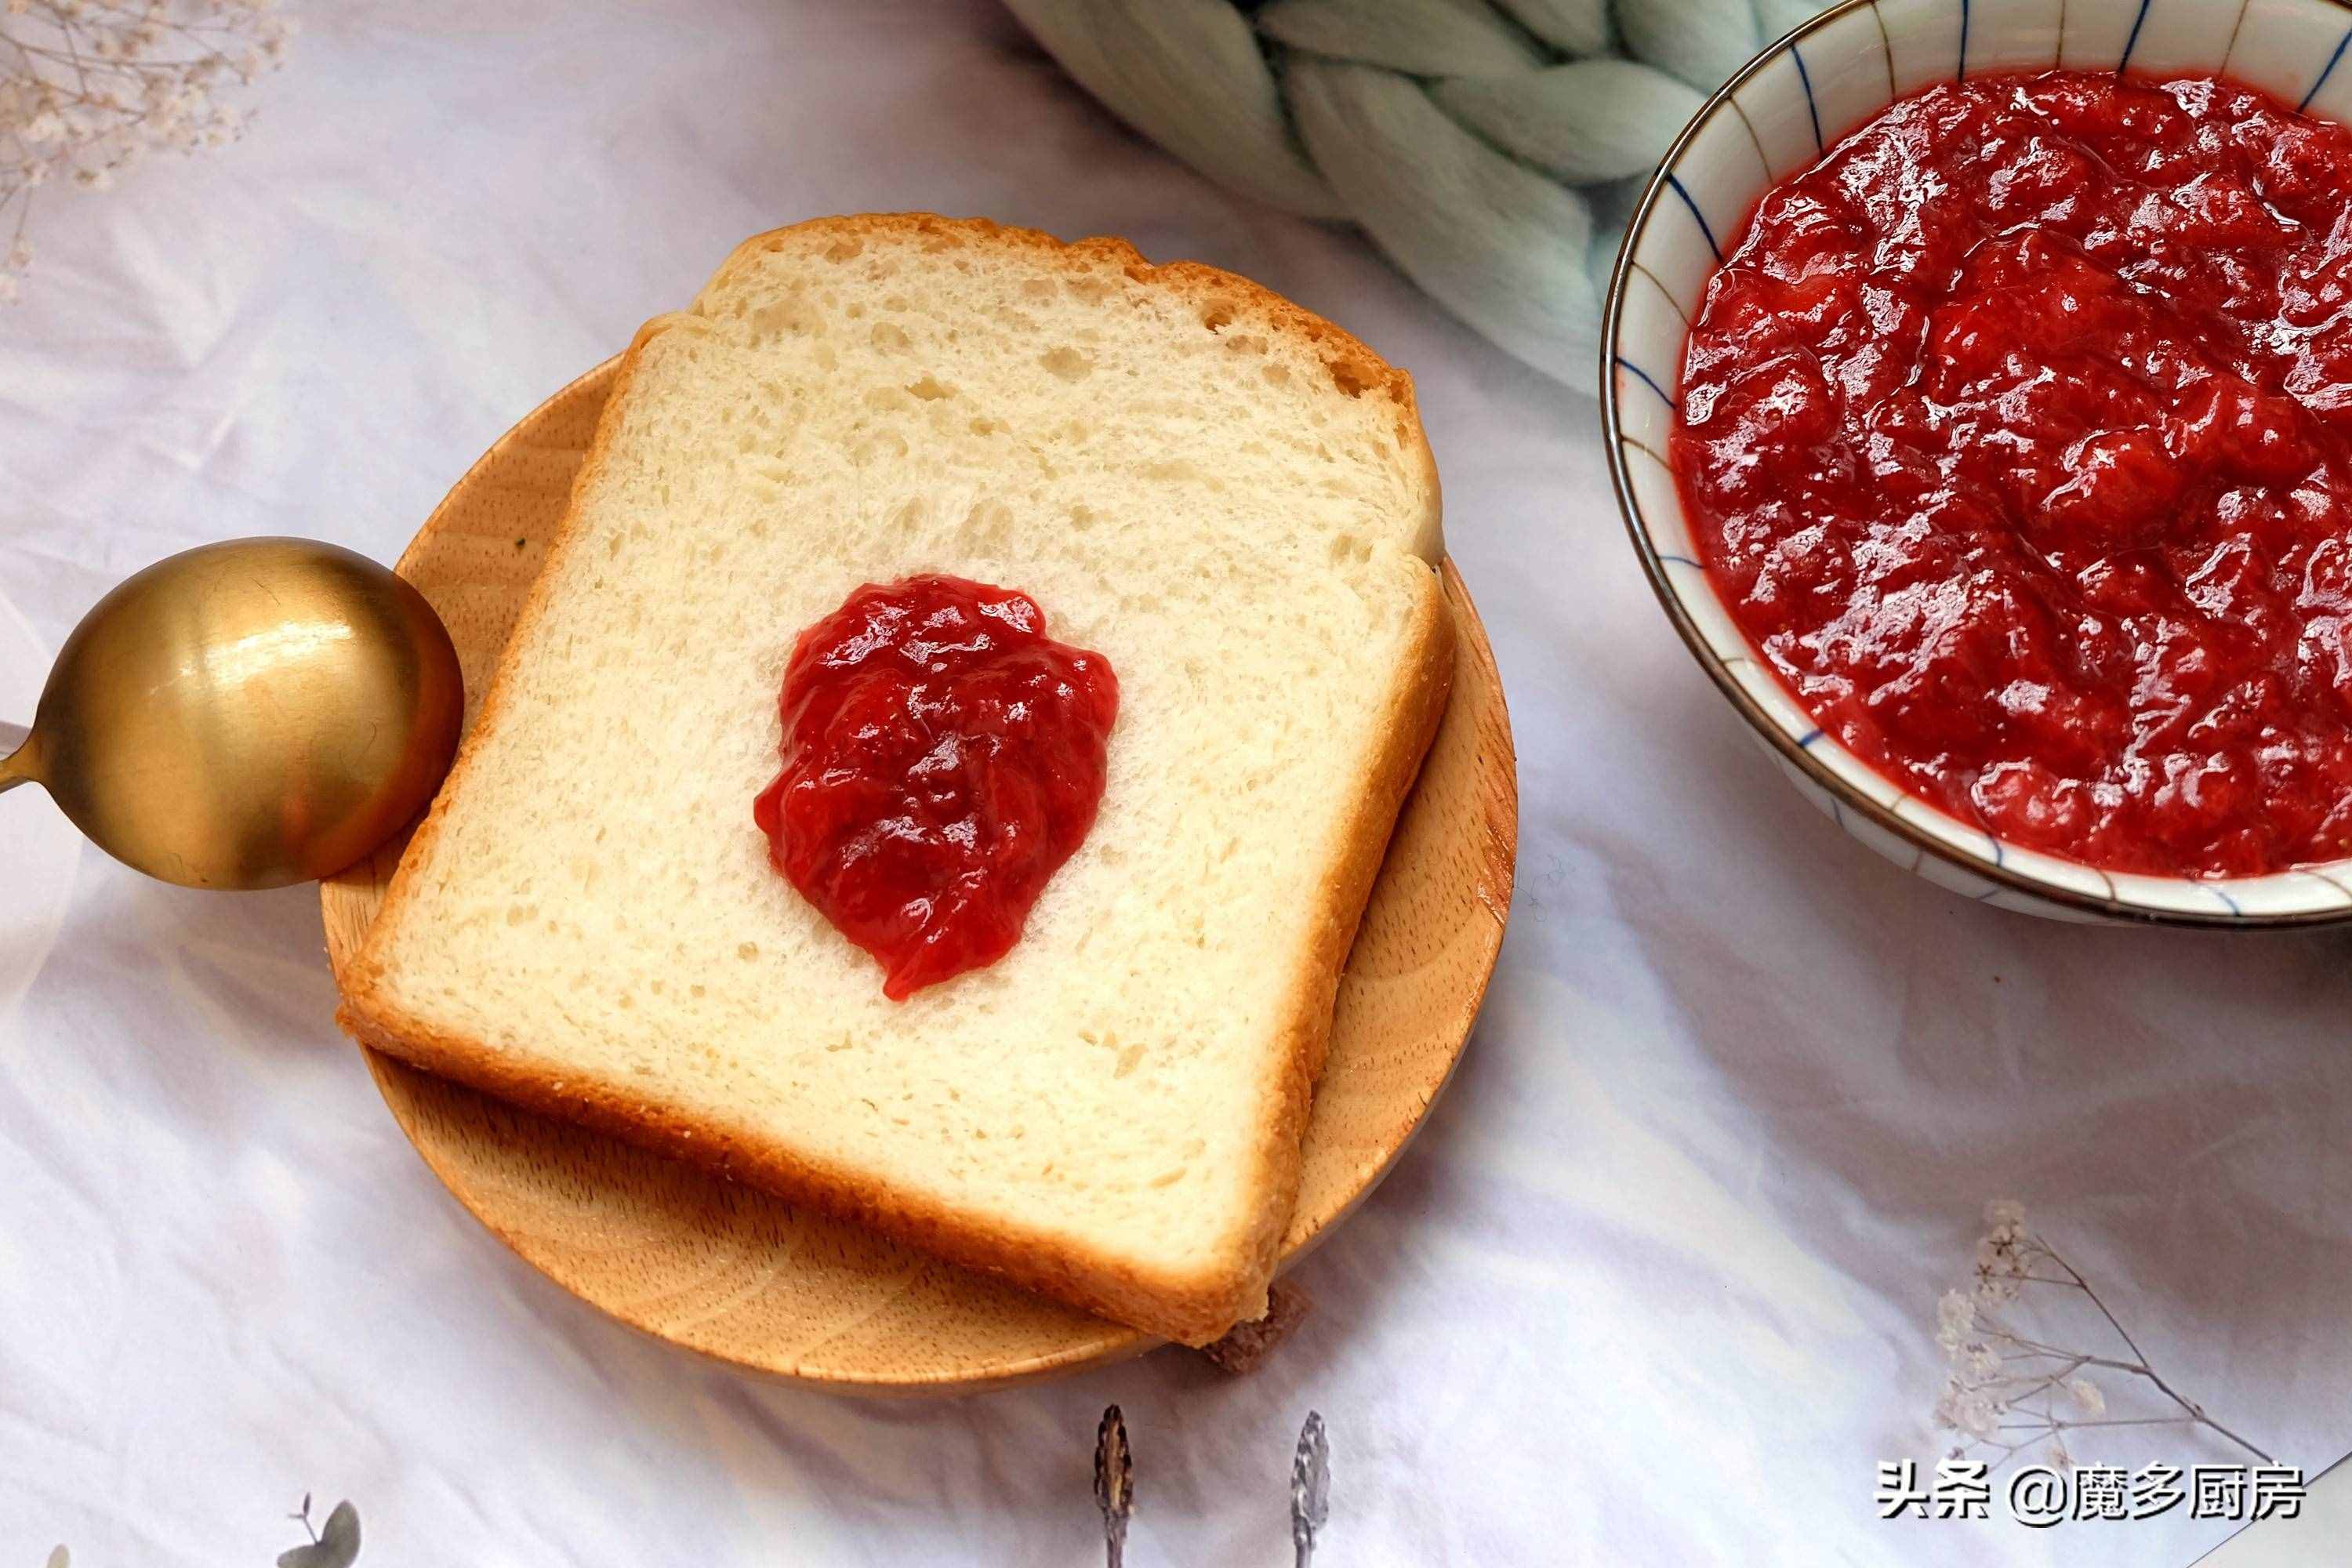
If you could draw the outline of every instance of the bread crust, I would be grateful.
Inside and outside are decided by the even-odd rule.
[[[753,257],[803,239],[850,243],[878,236],[944,246],[987,245],[1040,250],[1076,272],[1111,264],[1136,281],[1164,288],[1204,308],[1243,307],[1313,346],[1342,391],[1392,402],[1402,458],[1427,499],[1414,548],[1428,565],[1417,596],[1411,649],[1381,731],[1381,742],[1345,829],[1343,847],[1320,882],[1307,956],[1290,985],[1274,1102],[1255,1151],[1264,1203],[1216,1268],[1192,1274],[1162,1270],[877,1184],[770,1140],[714,1133],[622,1080],[584,1075],[557,1080],[478,1038],[447,1033],[404,1009],[383,984],[382,938],[415,899],[413,871],[423,860],[475,758],[501,725],[510,663],[502,654],[476,721],[441,791],[402,859],[365,944],[341,975],[338,1024],[360,1043],[528,1109],[581,1123],[865,1226],[946,1258],[1169,1339],[1202,1345],[1261,1311],[1300,1181],[1302,1140],[1330,1033],[1337,986],[1402,804],[1434,735],[1449,694],[1454,631],[1435,568],[1444,552],[1435,467],[1418,417],[1411,380],[1346,332],[1248,279],[1193,262],[1152,267],[1125,240],[1097,237],[1067,244],[1035,231],[920,213],[823,218],[752,237],[720,264],[705,293]],[[648,321],[629,346],[544,564],[520,613],[508,647],[518,647],[546,614],[553,567],[575,544],[578,503],[603,470],[646,344],[694,321],[693,310]]]

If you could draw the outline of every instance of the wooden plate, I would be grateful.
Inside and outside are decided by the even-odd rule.
[[[1139,1352],[1160,1341],[994,1282],[698,1170],[501,1103],[371,1051],[368,1063],[392,1113],[436,1175],[493,1233],[554,1281],[631,1326],[745,1367],[848,1392],[959,1392],[1059,1373]],[[1293,1261],[1369,1192],[1418,1127],[1463,1050],[1496,957],[1511,895],[1517,833],[1516,760],[1492,653],[1467,594],[1449,562],[1444,584],[1461,631],[1452,703],[1389,849],[1339,989],[1330,1053],[1306,1136],[1303,1192],[1284,1247]],[[496,443],[436,508],[397,565],[446,621],[465,670],[469,721],[567,501],[569,489],[608,394],[617,360],[567,386]],[[396,843],[320,888],[327,948],[339,971],[371,921],[404,845]]]

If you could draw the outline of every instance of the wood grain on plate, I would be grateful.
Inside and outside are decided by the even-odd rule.
[[[1137,1354],[1159,1341],[984,1279],[776,1198],[571,1125],[530,1114],[370,1051],[369,1066],[394,1116],[442,1183],[493,1233],[554,1281],[624,1321],[673,1342],[759,1371],[847,1391],[920,1393],[977,1389]],[[1454,696],[1418,784],[1405,805],[1339,987],[1330,1052],[1306,1135],[1303,1192],[1284,1247],[1288,1261],[1314,1244],[1370,1189],[1416,1130],[1462,1052],[1495,962],[1510,901],[1517,834],[1516,772],[1508,721],[1491,652],[1467,593],[1449,561],[1444,584],[1460,628]],[[397,565],[446,621],[465,671],[469,721],[558,521],[610,388],[615,360],[567,386],[499,440],[436,508]],[[397,842],[320,888],[327,946],[337,969],[359,944],[404,847]]]

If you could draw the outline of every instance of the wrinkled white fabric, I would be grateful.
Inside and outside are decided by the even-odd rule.
[[[1874,1461],[1936,1454],[1934,1300],[1966,1275],[1985,1200],[2021,1197],[2179,1386],[2282,1458],[2317,1468],[2351,1445],[2352,939],[2069,929],[1970,906],[1876,860],[1797,799],[1683,652],[1640,578],[1608,494],[1591,400],[1540,379],[1443,314],[1352,237],[1248,206],[1122,132],[984,5],[356,0],[308,6],[308,31],[247,142],[202,161],[143,167],[110,195],[43,200],[27,304],[0,317],[0,585],[41,649],[0,612],[0,698],[22,719],[47,658],[86,605],[127,572],[178,547],[247,533],[311,533],[392,557],[449,483],[509,423],[692,289],[744,234],[831,211],[917,206],[988,215],[1236,268],[1342,322],[1417,375],[1446,491],[1448,538],[1492,629],[1519,737],[1523,808],[1519,899],[1486,1013],[1460,1076],[1391,1179],[1301,1272],[1320,1308],[1275,1361],[1236,1382],[1181,1353],[966,1402],[853,1403],[751,1381],[619,1329],[520,1265],[446,1197],[402,1139],[340,1036],[310,892],[212,897],[152,884],[69,842],[37,791],[0,797],[0,1560],[30,1564],[61,1541],[89,1567],[263,1564],[301,1535],[283,1516],[306,1490],[358,1505],[367,1563],[1084,1563],[1100,1560],[1087,1469],[1096,1415],[1117,1399],[1132,1423],[1139,1503],[1130,1563],[1286,1564],[1286,1460],[1309,1406],[1329,1418],[1336,1477],[1321,1561],[1334,1565],[2185,1563],[2228,1529],[2180,1516],[2144,1524],[1876,1521]],[[2078,1458],[2198,1463],[2228,1451],[2167,1428],[2078,1433]]]

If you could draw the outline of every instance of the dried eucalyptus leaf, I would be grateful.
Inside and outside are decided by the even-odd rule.
[[[361,1534],[359,1521],[353,1504],[342,1500],[331,1511],[322,1530],[320,1543],[339,1553],[331,1568],[344,1568],[356,1558],[360,1546]]]
[[[360,1552],[361,1533],[358,1517],[352,1505],[347,1500],[338,1503],[326,1521],[317,1542],[287,1551],[278,1558],[278,1568],[350,1568]]]

